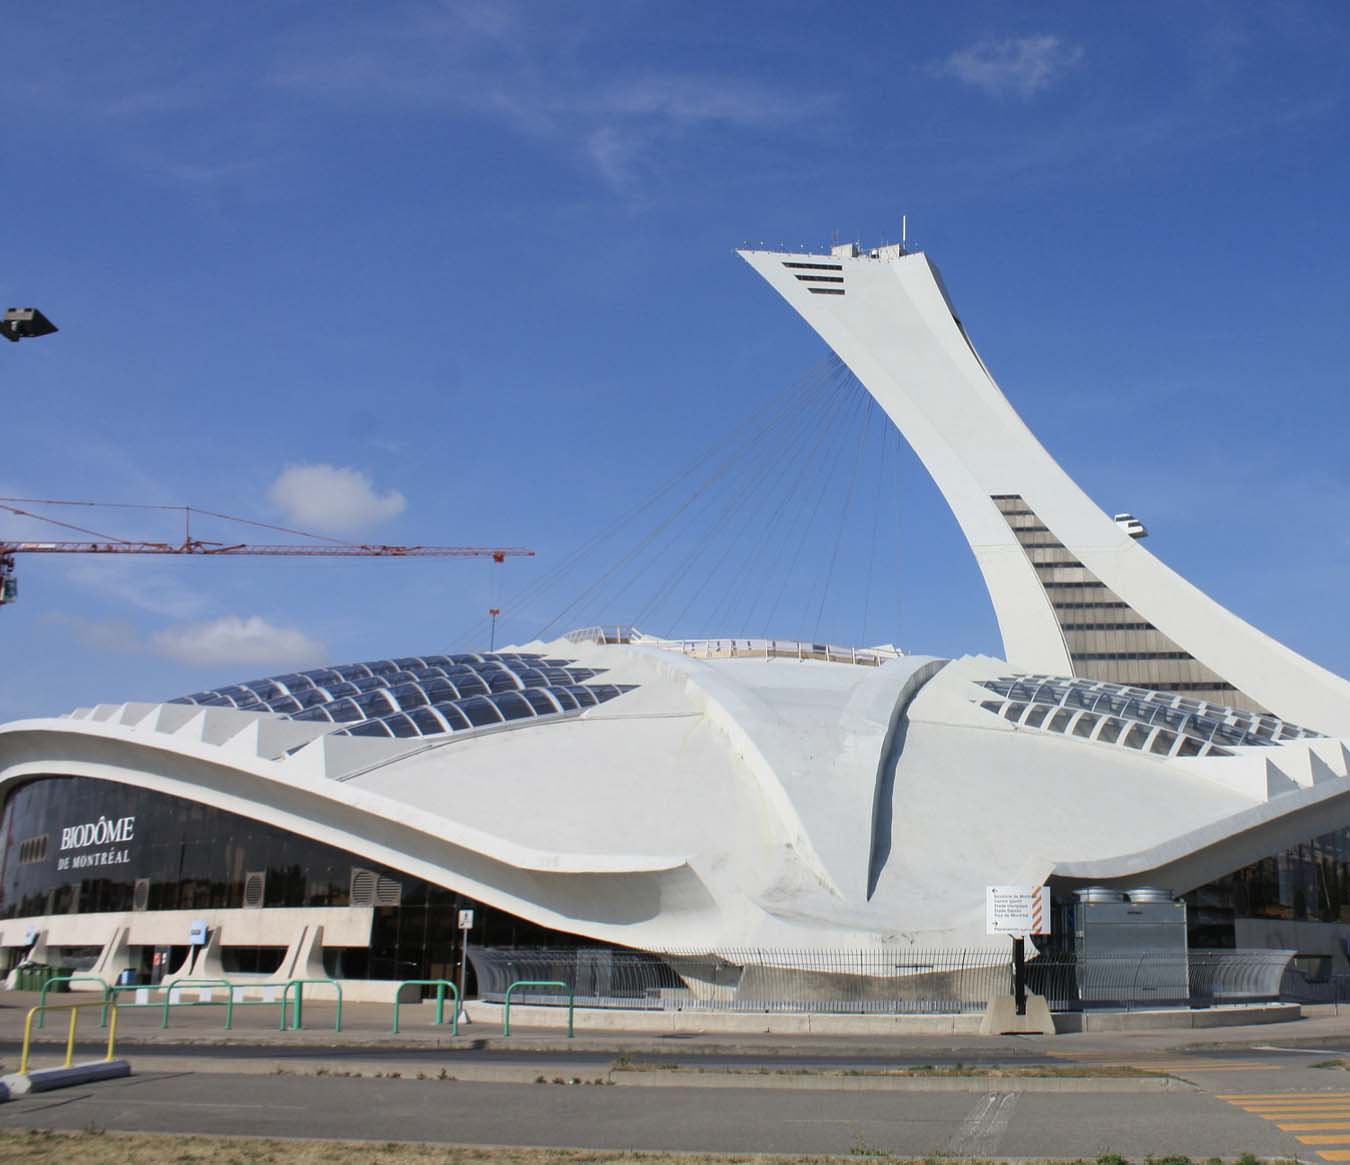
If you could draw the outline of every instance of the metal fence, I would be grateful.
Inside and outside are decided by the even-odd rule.
[[[656,954],[600,948],[560,949],[470,948],[480,999],[501,1002],[509,985],[520,980],[559,980],[573,986],[577,1006],[648,1009],[877,1014],[946,1014],[983,1011],[991,997],[1011,991],[1012,967],[1006,950],[915,951],[911,949],[823,950],[731,949],[715,952],[685,950]],[[1052,1010],[1218,1005],[1279,999],[1282,977],[1294,951],[1214,950],[1081,960],[1050,952],[1027,962],[1028,990],[1046,997]],[[563,1003],[564,991],[534,990],[514,996],[520,1002]]]

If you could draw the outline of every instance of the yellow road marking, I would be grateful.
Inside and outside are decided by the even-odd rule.
[[[1287,1114],[1291,1116],[1307,1112],[1326,1112],[1327,1116],[1350,1116],[1350,1105],[1343,1101],[1333,1104],[1271,1104],[1265,1107],[1258,1104],[1237,1104],[1243,1112],[1256,1112],[1263,1116],[1281,1116]]]
[[[1227,1102],[1235,1108],[1276,1124],[1282,1132],[1309,1134],[1295,1136],[1298,1143],[1313,1146],[1350,1146],[1350,1092],[1288,1092],[1279,1093],[1217,1094],[1216,1098]],[[1350,1162],[1350,1148],[1316,1149],[1318,1157],[1327,1162]]]
[[[1234,1102],[1251,1102],[1265,1100],[1287,1100],[1301,1098],[1335,1100],[1350,1099],[1350,1091],[1310,1091],[1298,1093],[1252,1093],[1230,1094],[1215,1094],[1218,1099]]]

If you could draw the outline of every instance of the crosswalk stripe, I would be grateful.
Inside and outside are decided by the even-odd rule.
[[[1285,1114],[1293,1115],[1297,1112],[1326,1112],[1327,1116],[1350,1116],[1350,1105],[1343,1101],[1335,1104],[1271,1104],[1267,1107],[1260,1104],[1237,1104],[1243,1112],[1259,1112],[1263,1116],[1281,1116]]]
[[[1329,1147],[1316,1149],[1317,1157],[1326,1162],[1350,1162],[1350,1148],[1333,1148],[1329,1146],[1350,1146],[1350,1092],[1287,1092],[1276,1093],[1216,1094],[1216,1098],[1225,1101],[1238,1110],[1250,1113],[1276,1125],[1281,1131],[1300,1134],[1295,1139],[1302,1145]]]
[[[1350,1091],[1323,1091],[1298,1093],[1252,1093],[1230,1094],[1216,1094],[1218,1099],[1235,1102],[1250,1102],[1264,1100],[1287,1100],[1295,1098],[1304,1098],[1332,1100],[1350,1099]]]

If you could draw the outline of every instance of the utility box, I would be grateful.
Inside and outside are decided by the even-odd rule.
[[[1077,891],[1069,908],[1069,933],[1072,937],[1079,998],[1084,1006],[1121,1006],[1135,1008],[1188,1006],[1190,1000],[1185,901],[1173,899],[1171,891],[1151,888],[1126,891],[1096,887]]]

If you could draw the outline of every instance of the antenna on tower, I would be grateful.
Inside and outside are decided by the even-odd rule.
[[[907,240],[907,215],[902,213],[902,237],[901,242],[903,250]]]

